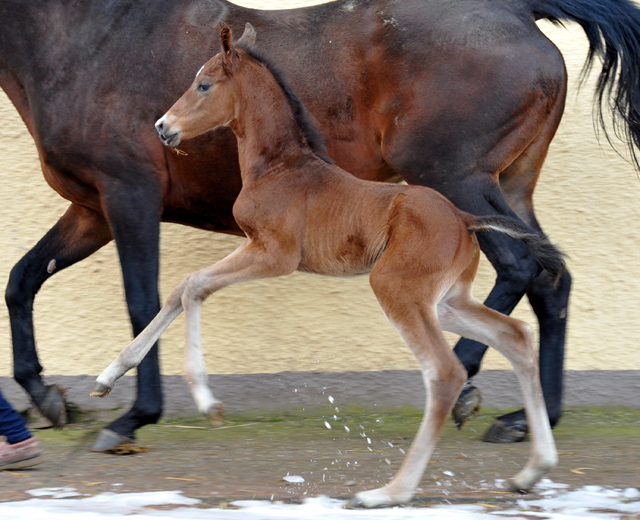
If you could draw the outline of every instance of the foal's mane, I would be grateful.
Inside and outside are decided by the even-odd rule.
[[[267,58],[251,47],[240,44],[235,47],[242,49],[251,57],[265,66],[272,75],[283,92],[293,113],[297,125],[300,130],[304,140],[311,150],[317,157],[330,164],[335,163],[327,154],[324,137],[320,131],[313,124],[309,113],[304,104],[288,85],[284,78],[284,74]]]

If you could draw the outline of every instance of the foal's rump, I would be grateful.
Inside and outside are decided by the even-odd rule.
[[[563,254],[548,238],[544,233],[531,228],[517,218],[499,215],[477,216],[461,211],[440,193],[425,187],[413,186],[408,187],[398,186],[399,193],[389,219],[389,248],[396,237],[406,250],[403,254],[413,256],[409,251],[413,250],[417,259],[422,258],[421,262],[429,262],[422,267],[431,270],[446,270],[463,251],[468,252],[468,264],[475,256],[468,248],[470,244],[476,250],[477,243],[472,234],[478,231],[498,231],[523,242],[540,266],[558,280],[566,268]]]

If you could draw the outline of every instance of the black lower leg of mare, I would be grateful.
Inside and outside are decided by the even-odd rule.
[[[45,386],[40,376],[42,370],[37,353],[34,334],[33,317],[33,307],[35,296],[45,281],[58,272],[87,257],[111,240],[106,223],[98,216],[79,206],[72,205],[56,224],[14,267],[11,272],[5,295],[11,325],[14,361],[14,377],[30,396],[36,405],[40,407],[45,399],[50,388]],[[43,411],[47,417],[55,421]]]
[[[106,196],[108,217],[117,246],[122,270],[126,299],[135,337],[148,325],[160,308],[158,289],[159,263],[159,243],[161,196],[160,188],[154,185],[130,186],[125,189],[118,190],[113,198]],[[137,394],[132,408],[122,416],[108,425],[107,429],[125,438],[134,438],[136,430],[145,425],[157,422],[162,412],[162,394],[157,343],[152,348],[137,368]]]
[[[542,272],[532,283],[527,293],[528,298],[539,324],[539,367],[541,384],[551,426],[555,427],[561,418],[564,374],[564,359],[569,298],[571,287],[571,274],[565,270],[557,284],[548,273]],[[522,409],[497,418],[509,424],[516,425],[523,431],[527,431],[525,411]],[[541,227],[533,214],[529,214],[527,220],[534,229],[541,231]]]
[[[538,319],[540,328],[540,339],[539,360],[541,384],[552,428],[559,422],[562,412],[563,378],[564,359],[569,297],[571,286],[571,276],[569,272],[565,272],[555,287],[552,279],[545,271],[536,279],[528,292],[529,301]]]

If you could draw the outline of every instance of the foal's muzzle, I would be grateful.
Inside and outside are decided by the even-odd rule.
[[[165,121],[165,115],[156,122],[155,127],[158,133],[161,140],[166,146],[175,147],[179,145],[180,141],[180,136],[178,131],[172,133],[171,130]]]

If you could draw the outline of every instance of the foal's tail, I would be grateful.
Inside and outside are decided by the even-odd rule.
[[[544,233],[535,231],[524,224],[510,217],[496,215],[478,217],[474,216],[468,228],[469,231],[486,231],[492,229],[504,233],[510,237],[522,240],[540,266],[552,275],[556,284],[563,273],[566,269],[565,256],[557,247],[553,245]]]
[[[596,87],[596,116],[605,135],[610,142],[603,116],[603,108],[610,107],[613,117],[615,134],[627,144],[634,164],[640,171],[640,159],[637,152],[640,147],[640,58],[640,7],[632,0],[526,0],[532,13],[536,19],[545,19],[558,24],[568,21],[575,22],[581,25],[589,41],[589,50],[583,72],[584,77],[591,68],[596,56],[601,57],[602,65]]]

